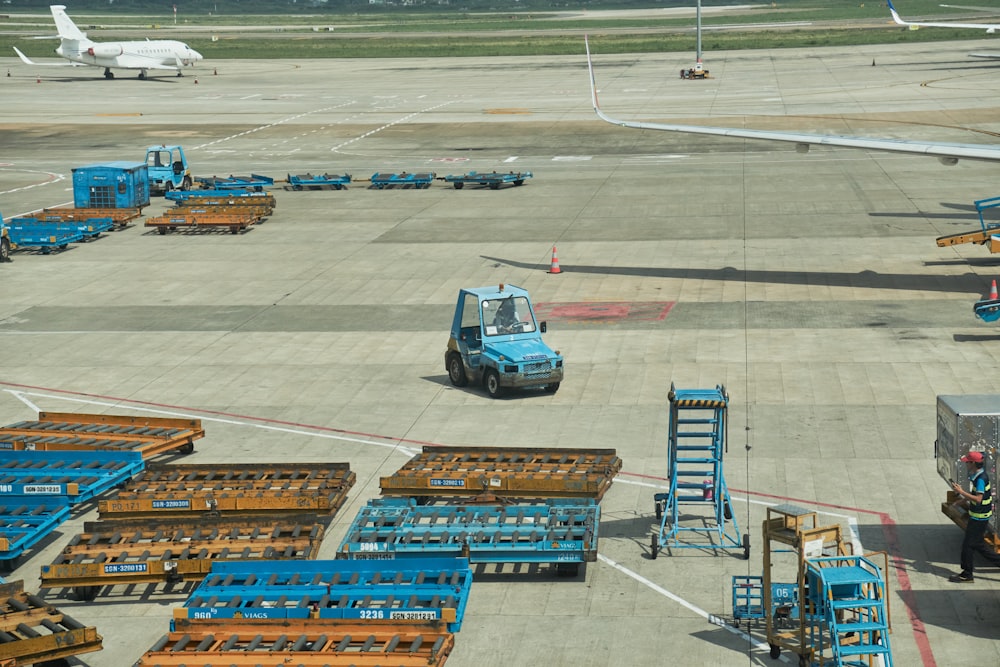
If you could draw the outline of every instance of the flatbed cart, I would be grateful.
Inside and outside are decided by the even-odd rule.
[[[251,226],[260,221],[260,217],[243,214],[232,215],[216,214],[178,214],[169,210],[166,214],[148,219],[144,223],[146,227],[156,228],[159,234],[162,235],[182,229],[189,231],[213,231],[219,228],[226,228],[233,234],[244,232]]]
[[[203,515],[226,516],[246,514],[286,515],[307,512],[331,519],[344,503],[357,477],[347,463],[229,464],[182,464],[150,464],[143,472],[125,484],[110,498],[99,500],[98,507],[101,519],[176,518],[196,518]]]
[[[64,207],[53,207],[51,208],[43,208],[40,213],[41,217],[48,220],[85,220],[97,218],[111,218],[113,222],[113,229],[120,230],[128,227],[130,222],[140,217],[142,209],[141,207],[125,208],[100,208],[92,207],[86,208]]]
[[[77,228],[76,223],[57,221],[52,221],[21,217],[7,220],[7,231],[12,246],[19,249],[36,248],[43,254],[51,254],[53,249],[64,250],[72,243],[82,241],[84,236]]]
[[[176,622],[177,630],[164,635],[135,663],[134,667],[190,667],[194,665],[223,665],[235,667],[281,667],[289,665],[300,667],[366,667],[376,665],[390,665],[402,667],[443,667],[454,646],[454,633],[448,632],[441,622],[426,621],[422,623],[369,620],[350,622],[299,620],[271,620],[209,621],[198,619],[183,619]]]
[[[569,448],[468,447],[426,446],[391,476],[379,478],[383,496],[399,496],[414,497],[420,500],[455,498],[469,499],[481,496],[484,501],[554,498],[573,498],[599,501],[610,487],[623,464],[615,449]]]
[[[231,175],[228,177],[199,177],[195,179],[203,190],[229,190],[233,189],[250,190],[260,192],[266,187],[274,184],[273,178],[257,174],[252,174],[249,176],[237,176]]]
[[[140,452],[144,460],[168,452],[188,454],[194,451],[194,441],[203,437],[205,433],[199,419],[190,419],[87,414],[81,413],[39,412],[38,419],[18,422],[0,428],[0,445],[10,450],[62,451],[66,450]]]
[[[276,202],[272,193],[242,189],[224,190],[172,190],[164,195],[166,199],[176,202],[190,202],[200,206],[213,205],[263,206],[268,208],[268,214],[275,208]]]
[[[22,221],[28,224],[38,224],[55,223],[59,228],[74,229],[81,234],[81,241],[90,241],[100,236],[103,232],[111,230],[115,227],[115,221],[111,216],[99,217],[78,217],[68,218],[61,216],[53,216],[43,215],[41,216],[25,216],[14,218],[12,222]]]
[[[371,561],[328,560],[303,562],[277,561],[214,563],[211,571],[192,593],[182,608],[175,608],[170,630],[177,630],[177,619],[309,619],[328,622],[372,620],[407,621],[442,621],[450,633],[460,630],[472,582],[472,574],[468,559],[452,558],[411,558],[391,560]]]
[[[654,560],[661,550],[677,548],[720,549],[742,549],[744,559],[749,559],[750,545],[748,533],[741,536],[739,527],[731,508],[731,500],[723,472],[723,457],[726,447],[728,396],[723,386],[718,385],[713,389],[676,389],[672,382],[668,395],[669,412],[668,451],[668,492],[654,494],[654,509],[659,525],[651,540],[651,556]],[[710,508],[711,516],[699,520],[696,525],[681,524],[680,505]],[[708,537],[708,542],[681,542],[680,533],[697,533]]]
[[[70,516],[71,508],[68,498],[64,496],[12,496],[0,499],[0,567],[8,571],[16,568],[17,561],[23,554],[47,537]]]
[[[339,190],[346,189],[350,183],[352,178],[350,174],[338,175],[333,175],[325,173],[320,175],[314,175],[310,173],[298,175],[288,174],[285,189],[298,191],[305,190],[321,190],[328,189]]]
[[[0,631],[4,635],[0,645],[0,665],[13,667],[70,664],[64,660],[70,657],[101,650],[102,638],[95,627],[80,623],[36,595],[24,591],[22,580],[0,584]]]
[[[559,575],[576,577],[582,564],[597,560],[600,507],[594,501],[582,502],[560,499],[512,504],[457,504],[444,500],[430,504],[417,504],[414,499],[383,498],[372,500],[360,510],[338,548],[338,557],[356,560],[376,560],[408,557],[445,556],[467,558],[473,563],[521,563],[554,564]]]
[[[534,175],[530,172],[517,172],[499,173],[495,171],[487,173],[471,171],[461,175],[448,175],[444,177],[445,181],[452,184],[455,189],[461,189],[466,185],[488,186],[492,190],[500,189],[501,185],[508,184],[515,186],[522,186],[526,180]]]
[[[78,599],[92,602],[104,586],[138,584],[175,584],[187,581],[200,581],[211,569],[212,563],[228,560],[310,560],[316,557],[326,527],[314,516],[299,516],[286,519],[246,516],[239,519],[152,520],[85,522],[83,532],[74,536],[53,563],[41,567],[41,588],[71,588]]]
[[[424,173],[409,173],[404,171],[399,173],[376,173],[371,176],[370,181],[370,189],[426,189],[430,187],[436,175],[434,172]]]
[[[140,452],[75,451],[62,452],[22,451],[0,451],[0,502],[12,500],[17,497],[64,496],[71,505],[90,500],[111,489],[119,487],[141,472],[145,466]]]

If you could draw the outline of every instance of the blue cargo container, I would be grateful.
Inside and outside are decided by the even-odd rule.
[[[74,207],[79,208],[141,208],[149,205],[149,177],[146,163],[117,161],[73,168]]]

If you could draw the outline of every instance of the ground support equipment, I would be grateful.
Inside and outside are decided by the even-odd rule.
[[[178,630],[163,636],[133,667],[190,667],[194,665],[223,665],[230,667],[332,667],[392,665],[402,667],[442,667],[454,646],[454,634],[446,631],[441,623],[426,622],[422,624],[370,621],[355,623],[305,620],[263,621],[252,620],[213,622],[186,619],[177,621]]]
[[[214,205],[264,206],[273,211],[276,202],[273,195],[269,193],[250,190],[189,190],[185,191],[173,190],[164,195],[166,199],[176,202],[187,202],[199,206]]]
[[[810,625],[811,664],[819,666],[833,665],[837,667],[847,665],[892,667],[892,660],[884,570],[866,556],[837,556],[806,560],[808,589],[817,622]]]
[[[54,248],[61,250],[67,248],[69,244],[83,240],[84,236],[77,228],[75,223],[69,222],[42,220],[22,217],[10,219],[7,223],[8,234],[11,244],[17,248],[36,248],[43,254],[50,254]]]
[[[46,412],[40,412],[37,420],[19,422],[0,428],[0,449],[51,451],[74,450],[103,450],[121,452],[140,452],[144,460],[168,452],[187,454],[194,451],[194,441],[205,436],[199,419],[189,419]]]
[[[218,228],[226,228],[233,234],[244,232],[261,218],[248,215],[199,214],[191,213],[187,214],[170,211],[161,216],[146,219],[145,226],[156,228],[159,234],[163,235],[183,228],[190,231],[214,230]]]
[[[382,495],[433,498],[483,496],[489,503],[498,498],[510,499],[569,498],[600,500],[623,465],[615,449],[466,447],[425,446],[422,451],[392,475],[380,479]]]
[[[45,225],[50,223],[61,229],[76,230],[81,236],[81,241],[89,241],[99,237],[101,233],[115,228],[115,220],[110,217],[78,217],[68,218],[61,216],[41,215],[43,216],[25,216],[12,219],[12,223],[21,222],[28,225]]]
[[[713,389],[676,389],[672,383],[669,393],[668,471],[669,489],[667,493],[654,493],[654,507],[659,526],[651,540],[651,556],[655,559],[658,553],[664,548],[742,549],[744,558],[749,559],[749,534],[740,535],[739,527],[731,508],[731,500],[723,472],[723,457],[726,447],[728,397],[723,386],[718,385]],[[699,520],[696,525],[681,525],[680,505],[711,508],[711,517]],[[698,533],[709,537],[709,544],[680,541],[680,533]]]
[[[40,216],[46,220],[80,221],[85,220],[111,218],[113,225],[112,229],[119,230],[128,227],[131,221],[141,216],[141,208],[85,208],[63,207],[42,208]]]
[[[171,520],[102,521],[84,523],[84,532],[73,537],[54,562],[41,568],[41,586],[72,588],[78,599],[93,600],[103,586],[144,583],[173,584],[185,581],[199,581],[210,571],[212,563],[228,560],[314,560],[326,528],[314,517],[301,516],[284,520],[249,517],[242,520],[201,518],[193,521]]]
[[[321,175],[315,175],[309,173],[301,175],[296,175],[288,174],[287,181],[286,190],[319,190],[328,189],[339,190],[346,189],[352,178],[350,174],[340,175],[333,175],[325,173]]]
[[[404,171],[400,173],[376,173],[371,176],[370,183],[371,181],[370,189],[386,189],[390,188],[407,189],[426,189],[430,187],[436,175],[434,172],[426,173],[409,173]]]
[[[235,514],[271,515],[308,512],[330,519],[344,503],[356,477],[347,463],[296,463],[292,464],[154,464],[128,483],[114,497],[97,502],[101,519],[136,518],[193,518],[201,514],[224,516]]]
[[[0,499],[0,564],[7,569],[13,569],[17,559],[26,551],[46,537],[69,517],[71,508],[68,498],[64,496],[13,496]]]
[[[739,627],[742,621],[747,621],[747,627],[756,622],[765,618],[763,587],[763,578],[759,576],[735,575],[732,578],[732,597],[733,623],[735,627]]]
[[[360,510],[338,549],[338,557],[372,560],[419,556],[447,556],[467,558],[473,563],[522,563],[555,564],[559,573],[568,576],[577,576],[581,563],[597,561],[600,508],[596,503],[559,499],[519,504],[479,504],[463,505],[440,503],[421,505],[413,499],[383,498],[372,500]]]
[[[1000,207],[1000,196],[985,199],[974,201],[981,226],[980,230],[947,235],[937,238],[936,242],[939,247],[946,247],[961,244],[969,243],[985,245],[991,253],[1000,253],[1000,223],[994,221],[986,222],[984,215],[984,211],[994,208]]]
[[[773,611],[766,617],[767,637],[771,659],[778,659],[783,648],[798,655],[800,665],[817,665],[821,667],[844,664],[862,664],[849,662],[831,662],[828,653],[831,643],[830,638],[836,631],[824,602],[828,598],[821,592],[822,586],[810,572],[817,567],[812,561],[844,563],[846,557],[853,557],[853,545],[845,540],[840,525],[817,526],[817,513],[790,505],[769,506],[762,528],[764,607]],[[779,553],[794,553],[795,586],[793,599],[798,602],[793,613],[782,616],[777,612],[784,606],[793,606],[792,592],[785,589],[780,600],[775,598],[775,593],[784,590],[772,583],[773,570]],[[844,630],[844,642],[857,642],[864,638],[855,632],[863,626],[858,626],[850,637],[851,630]],[[888,628],[889,609],[884,586],[879,594],[884,602],[884,620]],[[866,560],[880,555],[887,565],[887,556],[884,552],[877,554],[865,554]],[[840,614],[832,620],[842,623],[852,618]]]
[[[482,173],[471,171],[461,175],[448,175],[444,177],[445,181],[453,184],[455,189],[461,189],[466,185],[473,185],[486,186],[494,190],[499,189],[502,184],[511,184],[515,186],[521,186],[527,178],[532,178],[532,172],[520,172],[498,173],[494,171],[490,173]]]
[[[0,585],[0,665],[15,667],[49,664],[48,661],[56,661],[102,649],[102,638],[93,626],[86,626],[63,613],[34,594],[23,592],[23,581],[12,581]]]
[[[264,205],[222,204],[214,204],[205,205],[192,200],[188,200],[184,202],[178,202],[176,206],[166,211],[163,215],[223,215],[246,216],[254,218],[257,223],[269,216],[272,211],[270,207]]]
[[[235,189],[261,192],[265,186],[270,186],[274,184],[273,178],[256,174],[252,174],[249,176],[240,176],[218,177],[214,176],[210,177],[200,177],[195,179],[202,185],[200,187],[205,190],[230,190]]]
[[[142,471],[145,465],[140,452],[72,451],[68,452],[20,451],[0,451],[0,502],[16,502],[15,497],[65,496],[71,505],[91,499],[110,489],[120,486]]]
[[[460,629],[472,582],[469,560],[454,558],[414,558],[385,561],[350,561],[344,560],[300,562],[276,561],[215,563],[207,576],[192,593],[183,607],[175,609],[171,630],[177,630],[176,619],[208,619],[214,621],[225,619],[312,619],[337,622],[343,620],[442,621],[451,633]]]
[[[967,527],[969,519],[968,512],[963,499],[955,491],[947,491],[946,499],[941,505],[941,509],[942,513],[954,522],[964,532]],[[988,546],[992,548],[1000,556],[1000,537],[989,527],[984,536],[984,540]]]

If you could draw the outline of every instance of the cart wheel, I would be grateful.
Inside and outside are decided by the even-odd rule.
[[[88,602],[92,602],[97,597],[100,587],[95,585],[89,586],[77,586],[72,589],[77,599]]]
[[[799,658],[799,662],[798,660],[799,667],[808,667],[810,663],[810,660],[804,655],[800,655]]]
[[[659,546],[658,535],[653,533],[651,543],[651,557],[654,561],[657,557]]]
[[[744,534],[742,538],[743,554],[744,560],[750,560],[750,538],[749,534]]]
[[[575,577],[579,575],[580,563],[557,563],[556,568],[556,573],[558,577]]]
[[[189,442],[184,444],[177,448],[178,452],[182,454],[190,454],[194,452],[194,446],[193,442]]]
[[[523,185],[524,181],[520,179],[518,179],[513,182],[515,186],[519,186]]]
[[[663,507],[660,501],[654,501],[655,510],[655,514],[657,522],[660,522],[662,519]]]
[[[457,181],[453,183],[455,189],[462,189],[464,185],[464,183]]]
[[[776,660],[779,658],[781,651],[781,647],[774,644],[770,644],[770,650],[769,654],[770,658]]]
[[[727,521],[732,519],[733,517],[732,509],[730,504],[728,501],[724,503],[724,517]]]

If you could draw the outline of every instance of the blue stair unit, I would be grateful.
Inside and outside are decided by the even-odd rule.
[[[837,556],[811,559],[806,562],[811,601],[816,612],[816,623],[811,625],[812,664],[852,667],[893,666],[889,635],[890,632],[884,575],[880,568],[866,556]]]
[[[749,558],[749,535],[740,536],[739,527],[732,511],[729,492],[723,473],[723,456],[726,446],[728,396],[723,386],[718,385],[713,389],[676,389],[672,383],[668,396],[669,405],[668,466],[669,492],[654,494],[654,503],[659,529],[652,537],[651,554],[654,559],[661,550],[669,548],[685,548],[742,549],[744,558]],[[701,507],[710,516],[687,525],[680,525],[680,505]],[[680,533],[695,532],[707,537],[709,541],[681,541]]]

